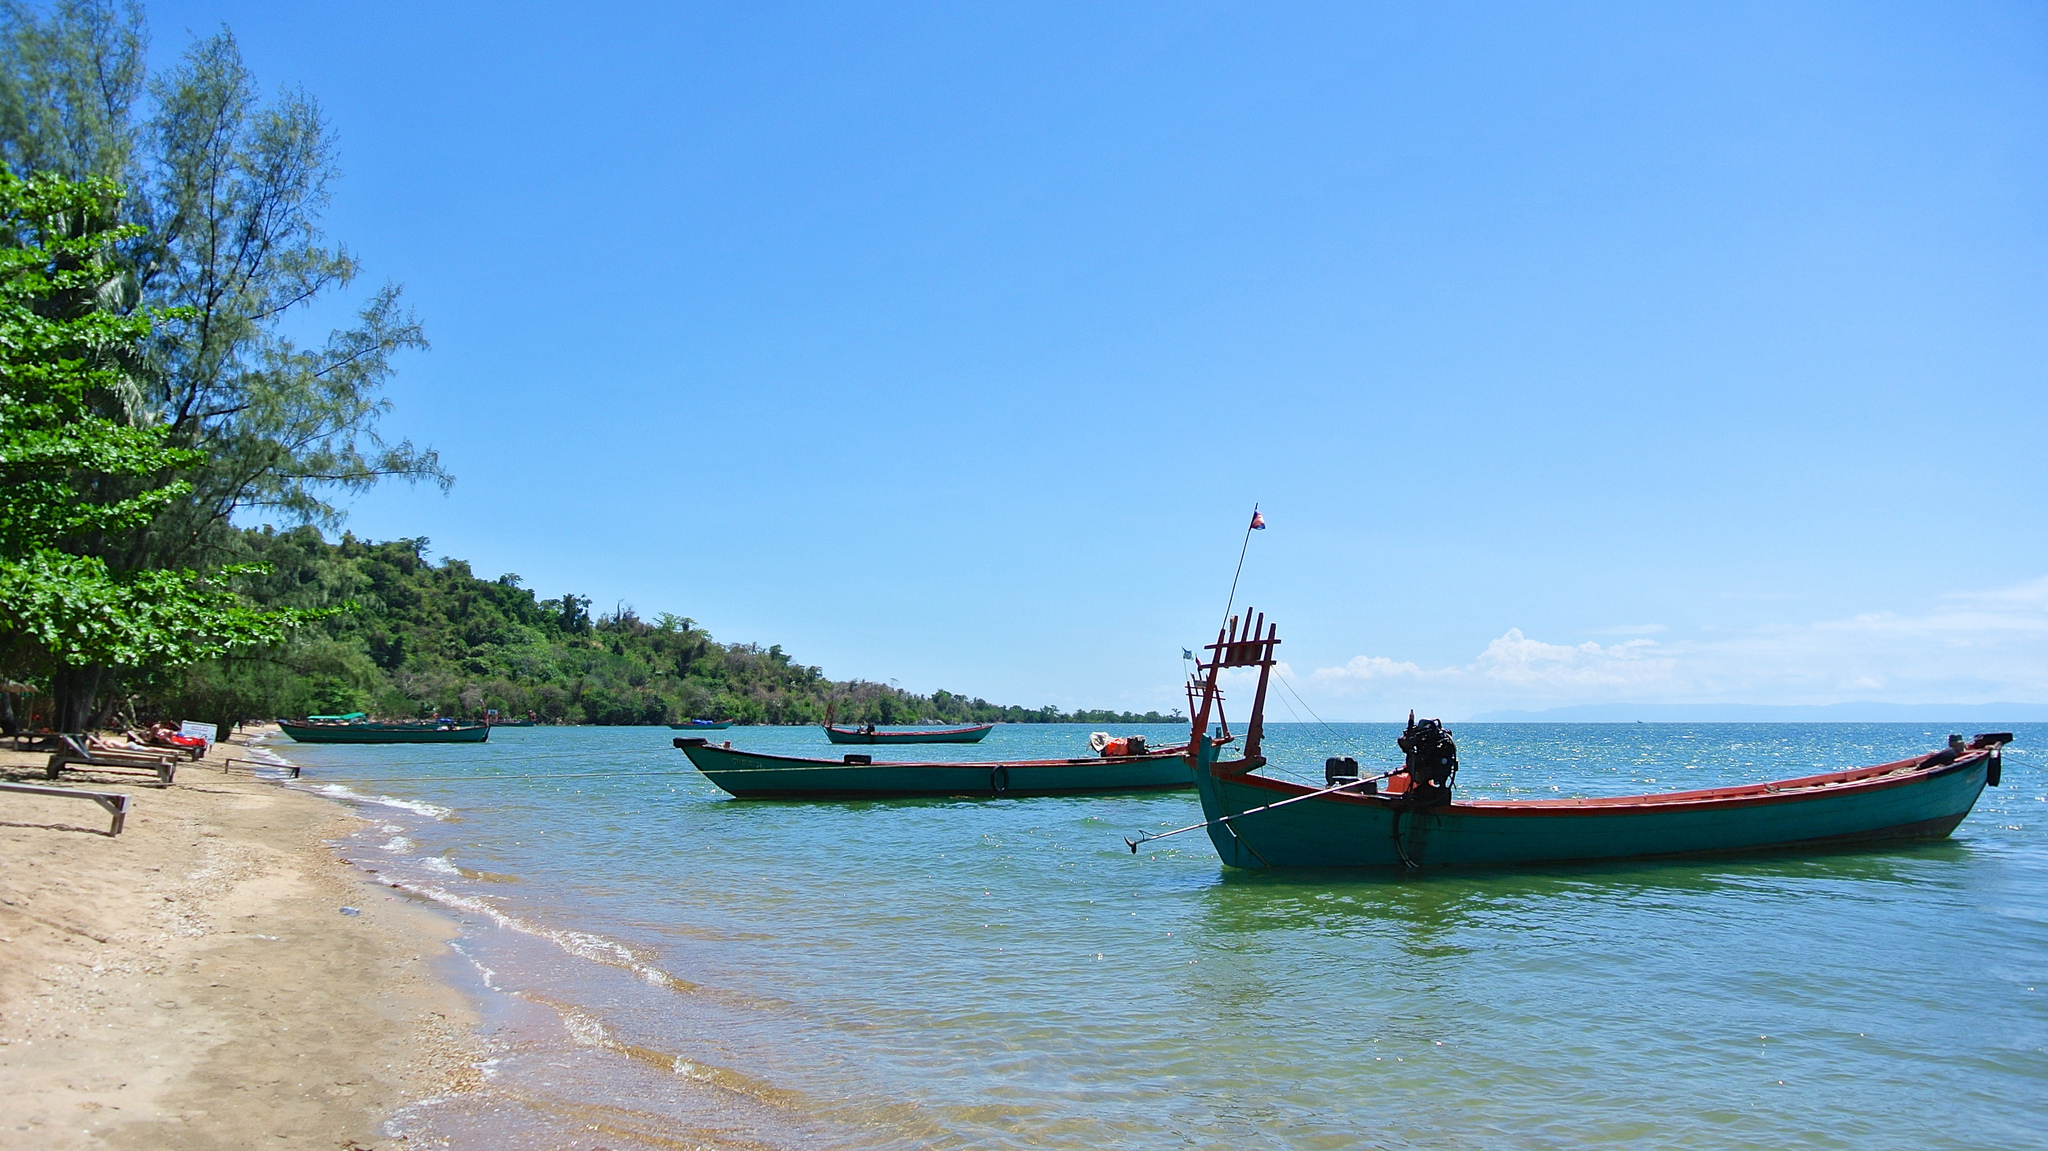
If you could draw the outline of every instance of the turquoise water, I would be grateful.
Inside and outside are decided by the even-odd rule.
[[[464,920],[462,972],[484,1008],[493,1055],[481,1093],[414,1108],[396,1127],[424,1145],[467,1147],[1344,1147],[2048,1147],[2048,726],[2020,727],[2004,773],[1949,842],[1862,853],[1416,876],[1226,872],[1199,832],[1128,852],[1121,836],[1199,820],[1193,792],[1012,801],[734,802],[690,770],[665,729],[499,729],[485,746],[316,747],[280,743],[313,786],[354,801],[375,823],[341,850],[401,897],[439,900]],[[1597,795],[1711,786],[1884,761],[1940,747],[1949,729],[1925,725],[1468,725],[1458,725],[1464,795]],[[1391,725],[1274,725],[1267,750],[1281,773],[1320,780],[1324,755],[1392,762]],[[889,749],[903,758],[1017,758],[1080,753],[1087,726],[1001,726],[980,746]],[[817,729],[730,729],[736,748],[832,756]],[[1177,729],[1118,728],[1170,741]]]

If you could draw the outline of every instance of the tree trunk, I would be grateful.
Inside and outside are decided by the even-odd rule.
[[[53,699],[52,729],[60,732],[83,733],[93,718],[105,669],[96,667],[69,667],[61,669],[52,677],[51,692]]]

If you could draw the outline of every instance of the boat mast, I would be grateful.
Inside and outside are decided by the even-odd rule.
[[[1248,626],[1236,616],[1230,617],[1219,631],[1218,641],[1202,650],[1215,653],[1207,663],[1197,662],[1198,670],[1207,673],[1201,684],[1199,705],[1191,701],[1191,710],[1195,712],[1193,736],[1205,735],[1212,704],[1220,718],[1221,712],[1220,673],[1224,668],[1259,667],[1259,677],[1245,734],[1243,770],[1252,770],[1263,763],[1260,750],[1263,728],[1263,711],[1272,667],[1276,662],[1274,650],[1280,642],[1277,637],[1277,624],[1267,625],[1262,612],[1253,619],[1253,609],[1248,607],[1245,616]]]

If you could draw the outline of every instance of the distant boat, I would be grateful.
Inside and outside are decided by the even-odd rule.
[[[441,743],[482,743],[488,740],[491,725],[481,724],[414,722],[387,723],[310,717],[305,722],[279,721],[281,729],[296,742],[343,744]]]
[[[825,729],[831,743],[838,744],[921,744],[944,743],[979,743],[995,725],[991,723],[961,728],[922,730],[878,730],[870,725],[853,728],[845,728],[829,725]]]
[[[494,719],[486,721],[488,725],[494,727],[531,727],[537,725],[537,721],[530,718],[522,718],[520,719]]]
[[[721,730],[731,727],[731,721],[716,721],[700,719],[694,719],[684,723],[673,723],[665,725],[674,730],[690,730],[694,729],[711,730]]]
[[[672,741],[711,782],[737,798],[848,799],[929,796],[994,798],[1179,789],[1194,786],[1183,747],[1164,748],[1139,756],[954,763],[871,763],[867,755],[851,754],[838,761],[767,755],[715,746],[703,738],[679,737]]]
[[[2008,733],[1985,733],[1968,742],[1954,735],[1945,749],[1889,763],[1787,779],[1703,790],[1615,797],[1518,800],[1452,799],[1458,755],[1450,733],[1434,720],[1411,721],[1399,742],[1404,766],[1364,779],[1354,759],[1329,759],[1321,789],[1261,774],[1262,704],[1278,638],[1248,611],[1245,626],[1229,619],[1189,686],[1194,738],[1189,757],[1206,821],[1174,832],[1206,830],[1224,863],[1237,867],[1418,867],[1444,865],[1503,867],[1560,862],[1736,852],[1830,849],[1852,844],[1944,838],[1971,811],[1985,785],[1998,785]],[[1246,724],[1242,755],[1225,761],[1205,732],[1217,702],[1220,670],[1257,667],[1260,678]],[[1131,839],[1132,850],[1164,835]]]

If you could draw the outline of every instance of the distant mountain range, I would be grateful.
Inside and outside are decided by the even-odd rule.
[[[1882,722],[1984,724],[2048,722],[2048,704],[1998,703],[1976,704],[1904,704],[1869,702],[1852,702],[1827,705],[1668,704],[1608,704],[1561,707],[1538,711],[1502,710],[1470,716],[1467,722],[1644,722],[1654,723],[1771,722]]]

